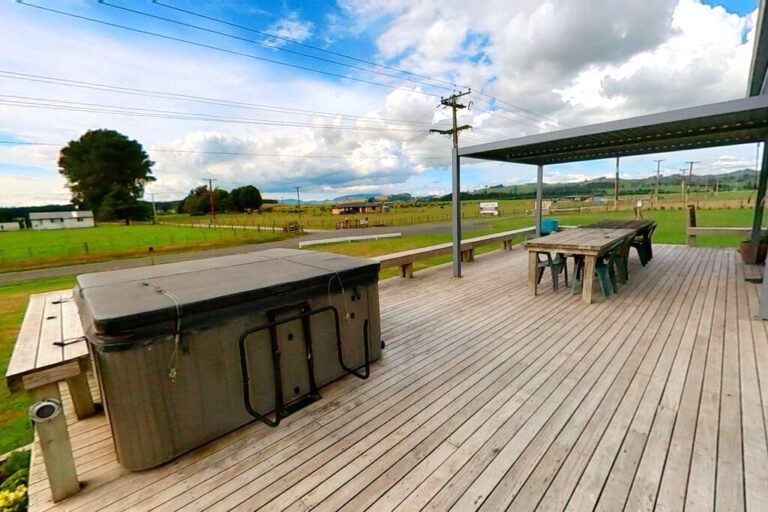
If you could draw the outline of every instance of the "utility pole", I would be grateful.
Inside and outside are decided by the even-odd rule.
[[[655,191],[654,198],[654,208],[658,202],[659,197],[660,175],[660,166],[661,162],[665,161],[665,159],[657,159],[653,161],[657,163],[657,171]]]
[[[299,225],[301,225],[301,209],[300,192],[301,186],[295,186],[294,189],[295,187],[297,193],[297,197],[298,213]]]
[[[756,142],[756,150],[755,173],[755,177],[754,181],[753,190],[757,190],[758,186],[758,177],[760,173],[759,161],[760,147],[760,142]]]
[[[683,172],[683,195],[684,207],[688,200],[688,185],[685,179],[684,170]],[[686,161],[686,163],[690,165],[689,169],[688,180],[692,180],[692,176],[693,166],[696,163],[700,163],[700,161]]]
[[[203,179],[203,181],[208,181],[209,187],[209,198],[211,218],[211,224],[215,226],[216,223],[215,208],[214,191],[212,183],[219,180],[209,178],[207,179]]]
[[[685,176],[686,168],[679,168],[679,170],[681,174],[681,199],[685,205],[685,192],[686,194],[685,187]]]
[[[431,129],[430,132],[451,135],[453,140],[452,163],[452,226],[453,248],[452,252],[453,266],[453,277],[461,277],[461,227],[460,194],[460,172],[458,150],[458,133],[462,130],[470,129],[472,127],[468,125],[457,126],[457,110],[467,108],[467,106],[458,102],[458,99],[471,93],[471,89],[465,92],[456,93],[446,98],[441,98],[441,105],[452,108],[452,129],[446,130]]]
[[[619,177],[620,161],[617,155],[616,160],[615,180],[614,189],[614,210],[618,210],[619,200]]]
[[[153,224],[157,225],[157,214],[155,202],[155,193],[147,193],[151,196],[152,200],[153,218]]]

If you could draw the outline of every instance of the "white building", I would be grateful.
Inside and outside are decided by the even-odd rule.
[[[73,211],[69,212],[50,212],[30,213],[29,218],[33,230],[43,230],[73,228],[77,228],[94,227],[95,225],[93,214],[91,211]]]
[[[15,221],[13,222],[0,222],[0,232],[9,231],[16,231],[20,229],[20,225],[19,222]]]

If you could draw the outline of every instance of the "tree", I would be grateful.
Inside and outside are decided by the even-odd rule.
[[[127,219],[134,218],[141,209],[137,207],[139,198],[143,196],[145,185],[156,180],[152,175],[152,168],[154,164],[138,142],[114,130],[101,129],[88,131],[77,140],[71,142],[60,151],[58,163],[59,171],[68,181],[67,185],[71,192],[73,204],[93,211],[98,217],[106,219],[123,218]],[[102,206],[110,195],[109,209],[102,210]]]
[[[125,187],[118,185],[114,185],[103,201],[100,208],[100,216],[105,219],[124,219],[126,224],[130,224],[130,220],[147,220],[152,217],[151,208],[145,203],[141,203],[131,196]]]
[[[257,210],[263,205],[263,200],[258,189],[252,185],[248,185],[233,189],[230,194],[230,201],[233,207],[240,212],[253,210]]]

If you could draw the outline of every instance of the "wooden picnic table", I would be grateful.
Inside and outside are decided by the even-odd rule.
[[[652,257],[652,242],[651,238],[656,226],[656,221],[647,219],[609,219],[583,227],[586,228],[627,229],[635,229],[635,236],[624,244],[621,248],[620,255],[623,260],[624,272],[626,275],[627,263],[631,245],[637,248],[641,263],[644,267]],[[625,274],[622,278],[626,278]]]
[[[524,246],[529,252],[528,291],[533,295],[537,295],[537,253],[542,252],[573,254],[584,256],[584,272],[583,279],[582,300],[588,304],[592,303],[592,291],[597,260],[636,235],[636,229],[590,228],[581,228],[562,231],[527,241]]]
[[[36,403],[61,404],[59,382],[67,382],[76,415],[80,419],[92,415],[96,411],[86,375],[90,360],[87,343],[84,337],[76,305],[73,299],[71,290],[32,295],[6,372],[6,383],[11,392],[28,391]],[[57,414],[50,406],[46,410],[51,415],[35,423],[54,501],[61,500],[78,492],[80,488],[75,469],[70,440],[64,415],[61,408]]]

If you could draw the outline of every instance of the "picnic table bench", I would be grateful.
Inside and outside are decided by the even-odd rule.
[[[96,411],[86,374],[90,364],[89,352],[71,290],[31,295],[6,374],[6,383],[11,393],[25,391],[30,393],[35,403],[30,410],[30,415],[35,423],[54,501],[61,500],[78,492],[80,488],[75,469],[70,440],[61,404],[59,383],[66,382],[71,396],[76,416],[80,419],[93,415]]]
[[[592,291],[598,258],[602,257],[634,237],[637,231],[633,229],[589,228],[580,228],[555,233],[545,236],[532,239],[525,242],[524,246],[529,252],[529,261],[528,284],[529,292],[533,295],[537,294],[538,253],[543,252],[579,255],[584,257],[582,300],[590,305],[593,301]]]
[[[380,262],[382,268],[400,267],[400,276],[404,278],[413,278],[413,262],[420,260],[451,253],[453,245],[451,242],[413,249],[372,258]],[[527,227],[518,229],[466,239],[461,242],[461,260],[465,262],[474,261],[475,248],[492,243],[501,243],[502,250],[511,250],[515,239],[525,235],[535,233],[535,227]]]

